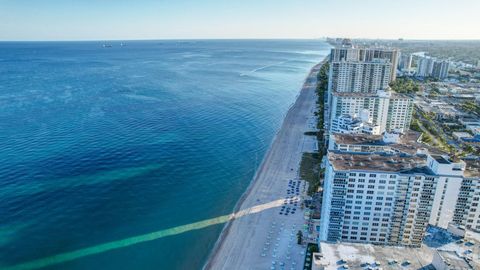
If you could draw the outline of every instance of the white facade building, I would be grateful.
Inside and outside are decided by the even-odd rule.
[[[380,130],[380,126],[371,124],[371,122],[362,119],[357,117],[353,117],[347,114],[333,119],[332,124],[332,133],[353,134],[368,134],[377,135],[381,134]]]
[[[330,131],[333,124],[334,119],[338,118],[343,115],[357,116],[358,115],[366,110],[369,112],[369,117],[373,126],[380,126],[380,133],[386,130],[387,117],[389,101],[390,96],[386,92],[382,92],[382,94],[339,93],[333,93],[332,98]]]
[[[392,64],[386,59],[377,59],[370,62],[348,61],[331,62],[329,73],[329,91],[332,92],[375,93],[379,91],[387,89],[389,85],[391,77],[391,68]]]
[[[377,134],[381,134],[385,131],[407,130],[410,126],[413,109],[413,99],[409,97],[391,92],[380,91],[375,94],[362,93],[333,93],[331,100],[331,116],[330,131],[335,132],[333,128],[335,122],[339,122],[338,118],[345,115],[349,115],[355,117],[368,112],[369,122],[374,126],[379,126],[379,130]]]
[[[435,61],[434,64],[432,72],[432,76],[437,79],[442,80],[446,79],[448,76],[449,71],[450,67],[450,62],[446,61]]]
[[[463,161],[449,156],[418,141],[420,133],[409,131],[413,109],[413,98],[390,91],[388,85],[395,73],[388,55],[393,56],[393,51],[380,53],[374,50],[354,48],[351,44],[345,43],[343,47],[332,49],[329,75],[327,117],[326,126],[329,132],[328,151],[325,161],[325,173],[319,235],[319,241],[344,241],[388,245],[421,246],[428,224],[446,229],[453,224],[480,231],[480,161]],[[417,76],[436,76],[440,79],[448,73],[448,66],[429,57],[421,57],[418,63]],[[407,67],[411,63],[411,59],[402,59]],[[399,52],[395,52],[395,69]]]
[[[398,68],[403,71],[408,71],[411,69],[413,60],[413,56],[410,54],[402,54],[400,57],[400,59],[399,63]]]
[[[444,228],[448,228],[448,224],[453,221],[456,205],[463,179],[463,174],[465,170],[465,165],[464,161],[452,162],[449,157],[436,155],[438,156],[428,156],[427,162],[429,167],[438,176],[432,210],[429,223],[436,226]]]
[[[386,129],[388,131],[398,130],[401,131],[405,131],[409,129],[411,123],[414,105],[413,99],[404,95],[393,93],[390,99],[387,118]]]
[[[367,154],[371,153],[394,154],[415,155],[428,153],[428,150],[424,144],[417,142],[421,135],[421,133],[413,131],[409,131],[403,134],[397,133],[390,133],[386,132],[381,135],[359,134],[345,134],[335,133],[330,136],[328,151],[360,153]]]
[[[446,229],[453,224],[460,225],[472,230],[480,231],[480,161],[452,161],[448,156],[419,154],[413,155],[405,151],[399,154],[392,154],[399,145],[380,145],[384,148],[364,148],[369,144],[363,143],[361,151],[352,151],[356,143],[347,144],[345,138],[331,145],[335,150],[329,152],[327,161],[322,208],[322,218],[320,233],[320,241],[341,241],[420,246],[428,224]],[[372,142],[370,146],[378,146],[378,143]],[[390,154],[381,154],[382,150]]]
[[[394,156],[388,157],[377,155],[356,155],[330,152],[326,169],[322,209],[322,219],[320,231],[320,241],[341,241],[414,246],[419,246],[424,236],[433,201],[435,185],[435,176],[430,174],[428,170],[415,169],[421,159],[414,157],[406,157]]]
[[[468,229],[480,232],[480,160],[465,160],[466,165],[466,169],[455,208],[453,223],[463,226]]]
[[[437,59],[426,56],[419,58],[417,67],[416,76],[421,77],[432,77],[436,78],[440,80],[447,79],[450,67],[450,62],[448,61],[437,60]]]
[[[429,57],[421,57],[418,59],[417,66],[416,76],[421,77],[428,77],[432,75],[434,64],[435,60],[433,58]]]
[[[389,73],[391,74],[389,81],[390,82],[396,79],[396,70],[398,65],[400,54],[399,50],[394,48],[376,47],[370,47],[366,48],[362,47],[356,47],[350,44],[337,47],[332,49],[330,55],[330,63],[337,62],[345,61],[354,62],[356,61],[361,62],[371,62],[380,59],[387,60],[391,64]]]

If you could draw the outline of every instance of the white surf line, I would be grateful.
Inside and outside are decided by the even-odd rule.
[[[290,61],[283,61],[281,62],[280,62],[264,66],[257,68],[245,73],[241,73],[240,76],[245,76],[249,74],[251,74],[264,69],[275,66],[284,64]]]
[[[155,240],[169,236],[176,235],[190,231],[202,229],[210,226],[228,222],[228,221],[245,216],[245,215],[257,213],[268,209],[280,206],[283,204],[283,199],[279,199],[271,202],[259,205],[239,211],[235,213],[184,225],[140,235],[101,244],[94,246],[58,254],[43,258],[2,268],[4,270],[26,270],[37,269],[71,261],[92,255],[99,254],[113,250],[123,248],[134,245]]]

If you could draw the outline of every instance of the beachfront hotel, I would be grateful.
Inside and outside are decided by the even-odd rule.
[[[375,93],[355,93],[333,92],[331,96],[332,103],[331,110],[330,129],[332,133],[336,131],[334,125],[339,117],[346,115],[363,118],[363,121],[374,126],[379,126],[379,135],[385,131],[406,130],[409,128],[411,122],[413,109],[413,99],[403,94],[394,93],[391,91],[379,91]],[[369,116],[360,117],[365,114]]]
[[[480,161],[473,159],[453,159],[449,157],[444,152],[419,142],[421,133],[410,130],[402,134],[396,133],[385,133],[381,135],[357,134],[336,134],[332,135],[329,146],[329,151],[339,153],[361,154],[365,155],[372,154],[379,154],[386,157],[393,155],[408,157],[416,156],[421,157],[421,161],[417,166],[427,166],[436,176],[436,182],[435,195],[429,220],[429,224],[435,226],[447,229],[450,223],[470,229],[480,230]],[[425,160],[428,155],[435,157],[435,159]]]
[[[366,63],[376,61],[380,59],[387,60],[389,63],[391,77],[389,78],[389,82],[390,82],[396,79],[396,69],[398,65],[400,54],[399,50],[395,48],[373,47],[361,47],[355,46],[350,42],[345,42],[340,46],[338,46],[332,49],[330,55],[330,63],[339,62],[360,62]]]
[[[413,108],[413,99],[408,96],[392,92],[389,87],[389,83],[394,80],[397,66],[399,53],[397,49],[373,48],[357,48],[347,42],[338,47],[331,49],[328,90],[328,103],[330,119],[328,125],[329,133],[338,132],[337,123],[347,115],[351,117],[360,119],[364,122],[363,126],[379,127],[378,135],[387,131],[402,130],[407,130],[410,125]],[[358,130],[354,126],[345,128],[342,130]],[[364,117],[365,113],[369,114]]]
[[[421,133],[409,131],[414,106],[412,97],[391,91],[388,85],[394,79],[395,69],[398,65],[398,51],[393,49],[357,48],[345,41],[342,45],[331,50],[328,91],[328,152],[324,162],[325,170],[319,240],[329,242],[347,242],[420,247],[429,225],[447,229],[452,226],[476,230],[480,230],[480,165],[478,161],[461,160],[420,142]]]
[[[330,143],[325,175],[321,224],[320,229],[320,240],[331,242],[341,241],[369,243],[388,245],[420,246],[424,237],[427,226],[431,225],[446,229],[452,224],[475,230],[480,230],[480,213],[478,205],[480,198],[480,162],[456,160],[418,142],[419,133],[410,131],[404,134],[386,133],[382,135],[353,134],[332,134]]]
[[[329,152],[325,177],[322,211],[323,218],[320,228],[320,240],[334,242],[338,241],[359,242],[364,242],[380,244],[398,244],[412,246],[419,246],[422,241],[428,221],[434,197],[435,179],[428,171],[415,167],[420,161],[419,157],[383,156],[375,154],[367,155],[357,155]],[[400,173],[411,170],[415,171],[411,173]]]
[[[387,89],[390,82],[392,65],[387,59],[375,59],[369,62],[351,61],[341,61],[331,62],[330,77],[331,78],[329,88],[331,92],[350,92],[354,93],[358,92],[365,93],[375,93],[378,91]]]

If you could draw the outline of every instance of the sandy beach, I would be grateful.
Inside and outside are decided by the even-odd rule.
[[[296,232],[304,227],[304,215],[299,202],[306,189],[306,182],[298,180],[298,170],[303,152],[313,152],[317,147],[315,137],[303,135],[305,131],[311,131],[315,126],[316,121],[314,114],[317,99],[315,91],[317,74],[321,65],[317,64],[310,72],[295,102],[286,115],[283,123],[251,184],[237,205],[233,219],[226,225],[204,269],[272,269],[281,267],[285,269],[303,269],[304,248],[296,244]],[[289,210],[288,215],[282,207]]]

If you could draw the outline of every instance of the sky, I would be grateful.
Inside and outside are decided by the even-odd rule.
[[[480,0],[278,0],[78,0],[0,0],[0,40],[84,40],[175,39],[294,38],[347,37],[353,38],[418,39],[480,39]]]

